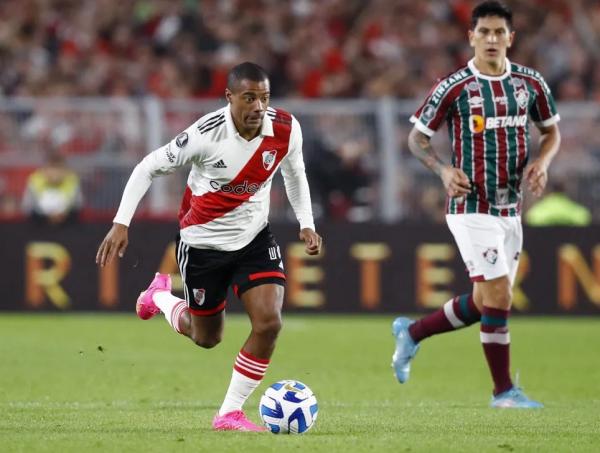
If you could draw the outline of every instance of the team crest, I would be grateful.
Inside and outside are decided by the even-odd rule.
[[[188,141],[188,134],[185,132],[183,132],[176,137],[176,145],[180,148],[181,148],[185,147]]]
[[[478,82],[476,81],[472,81],[468,83],[466,87],[468,91],[478,91],[480,88],[480,86]]]
[[[489,263],[493,265],[497,262],[498,256],[498,250],[495,248],[488,248],[483,254],[484,259]]]
[[[276,150],[269,150],[263,152],[262,155],[263,166],[265,170],[270,171],[273,167],[274,165],[277,152]]]
[[[202,306],[205,300],[205,289],[193,289],[194,300],[196,304]]]
[[[521,108],[525,108],[528,106],[529,96],[529,92],[525,89],[519,89],[514,92],[514,97],[518,104]]]

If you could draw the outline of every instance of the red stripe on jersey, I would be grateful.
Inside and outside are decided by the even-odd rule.
[[[187,185],[183,196],[178,215],[178,219],[180,223],[181,222],[184,216],[189,212],[192,195],[191,189]]]
[[[280,272],[273,271],[271,272],[263,272],[251,274],[248,277],[251,281],[263,278],[268,278],[275,277],[280,278],[285,280],[286,278],[285,274],[284,274]]]
[[[254,154],[235,178],[227,184],[232,190],[225,192],[220,189],[214,192],[210,192],[197,196],[192,195],[189,204],[189,209],[180,219],[180,228],[183,229],[189,226],[204,224],[225,215],[241,205],[254,195],[256,191],[246,190],[252,186],[259,187],[268,179],[288,152],[291,129],[290,115],[284,112],[278,111],[273,123],[274,137],[264,137],[262,142]],[[269,151],[276,151],[275,162],[267,167],[263,154]]]

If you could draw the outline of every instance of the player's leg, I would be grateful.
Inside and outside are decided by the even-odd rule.
[[[480,337],[486,358],[494,383],[494,390],[491,403],[492,407],[533,408],[544,407],[541,403],[529,399],[518,386],[514,385],[510,377],[510,335],[508,325],[508,319],[512,303],[512,289],[518,268],[519,258],[522,247],[522,229],[519,217],[499,219],[503,226],[504,232],[504,240],[499,255],[500,264],[506,268],[506,275],[497,278],[475,283],[475,289],[481,293],[483,302]]]
[[[235,429],[251,431],[264,430],[246,419],[242,409],[245,402],[261,382],[268,368],[278,334],[281,328],[281,310],[283,303],[285,276],[278,245],[267,227],[247,246],[241,252],[233,279],[234,291],[242,301],[251,321],[251,332],[235,359],[230,384],[221,407],[213,422],[213,428],[223,430]]]
[[[410,378],[411,361],[419,350],[419,343],[430,336],[460,329],[479,322],[480,317],[481,296],[476,289],[471,293],[457,296],[445,303],[441,308],[426,316],[416,321],[402,317],[396,318],[392,325],[392,333],[395,339],[395,348],[392,360],[392,365],[397,380],[402,384]],[[469,240],[469,232],[467,227],[464,223],[464,216],[447,216],[448,225],[454,236],[470,274],[473,269],[471,256],[472,250]]]
[[[136,308],[139,318],[148,319],[161,311],[164,315],[166,320],[175,331],[189,337],[199,346],[206,348],[211,348],[215,346],[221,341],[224,319],[225,298],[231,275],[227,262],[231,257],[231,253],[208,250],[193,249],[177,239],[176,257],[184,285],[184,300],[171,293],[171,280],[168,274],[157,274],[147,290],[141,293]]]

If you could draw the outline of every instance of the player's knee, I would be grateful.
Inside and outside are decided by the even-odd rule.
[[[221,341],[221,335],[214,335],[196,334],[192,334],[192,339],[197,346],[207,349],[211,349],[218,345]]]
[[[274,316],[272,317],[266,318],[255,323],[254,322],[253,329],[256,334],[266,337],[276,338],[281,330],[282,326],[281,316]]]

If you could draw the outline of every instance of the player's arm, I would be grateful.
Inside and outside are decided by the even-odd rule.
[[[292,127],[288,154],[281,164],[281,169],[288,199],[300,224],[300,229],[299,238],[306,243],[306,253],[310,255],[316,255],[320,253],[322,242],[321,236],[316,233],[312,211],[310,192],[306,174],[302,151],[302,135],[300,125],[296,119],[292,116]]]
[[[557,122],[548,126],[544,126],[538,125],[541,135],[539,145],[539,156],[529,164],[525,170],[524,175],[528,185],[529,190],[536,196],[541,196],[546,186],[548,175],[548,168],[559,150],[561,139],[560,131]]]
[[[471,187],[470,182],[466,174],[461,170],[443,162],[432,147],[431,142],[431,137],[419,129],[417,122],[409,134],[408,141],[408,145],[411,152],[417,158],[428,168],[441,178],[447,194],[451,197],[458,197],[466,195],[471,192]]]
[[[134,169],[125,187],[117,214],[113,220],[113,225],[99,246],[96,257],[96,263],[103,266],[111,262],[115,255],[123,257],[128,244],[128,227],[139,203],[149,188],[153,179],[157,176],[169,174],[198,157],[200,148],[199,135],[196,130],[197,126],[193,125],[166,145],[148,154]]]

